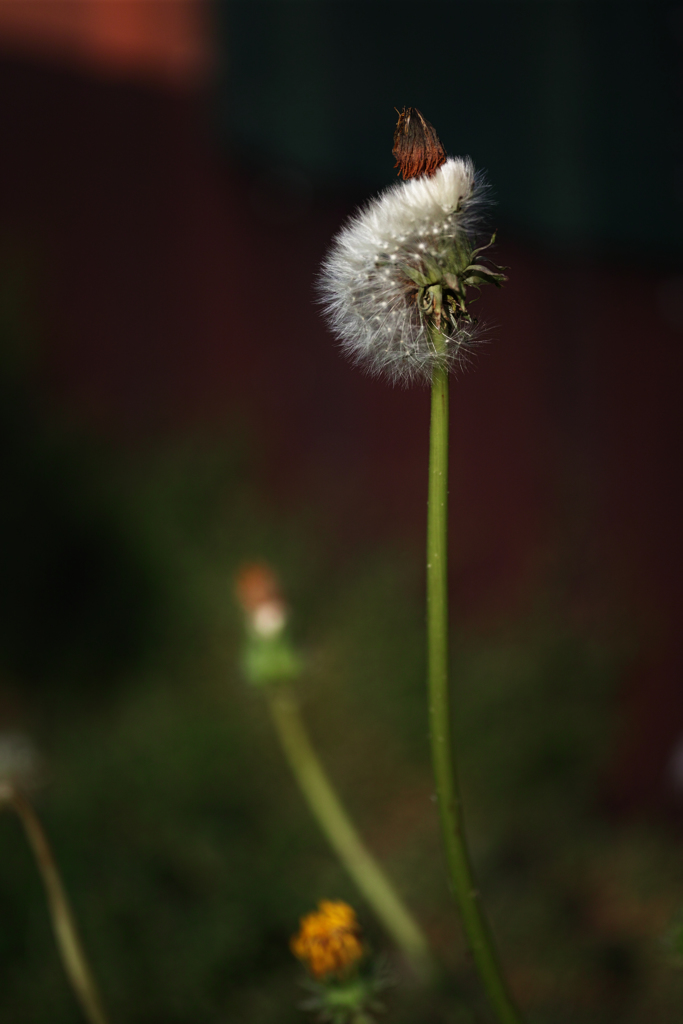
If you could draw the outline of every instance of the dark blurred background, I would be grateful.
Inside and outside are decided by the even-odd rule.
[[[239,676],[242,623],[232,595],[234,573],[245,560],[268,558],[283,579],[307,670],[300,687],[313,737],[363,832],[423,924],[448,971],[440,990],[422,994],[407,983],[388,996],[387,1023],[470,1021],[469,1004],[486,1018],[446,888],[430,782],[424,691],[423,567],[428,391],[392,389],[348,366],[320,321],[313,281],[331,237],[355,205],[395,179],[391,149],[396,107],[415,104],[434,123],[449,152],[469,155],[487,174],[495,202],[489,217],[510,282],[478,302],[489,340],[452,384],[451,566],[455,706],[464,793],[477,869],[514,990],[532,1022],[678,1022],[683,988],[675,935],[683,900],[683,681],[680,442],[683,323],[683,4],[500,0],[426,6],[380,0],[0,0],[0,438],[1,506],[0,730],[30,735],[46,766],[37,804],[53,839],[112,1018],[134,1024],[301,1021],[300,969],[286,947],[299,917],[323,897],[354,903],[376,950],[391,953],[389,942],[326,847],[285,769],[260,698]],[[39,882],[15,821],[0,821],[0,1018],[13,1024],[67,1024],[78,1015],[55,952]]]

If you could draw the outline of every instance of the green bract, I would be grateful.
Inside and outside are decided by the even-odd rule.
[[[242,661],[243,671],[248,681],[255,685],[260,686],[293,679],[300,675],[303,667],[301,659],[294,650],[285,631],[281,631],[271,636],[266,637],[250,630],[244,650]]]

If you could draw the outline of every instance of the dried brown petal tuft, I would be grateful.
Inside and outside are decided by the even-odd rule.
[[[434,128],[417,109],[405,107],[400,114],[394,136],[394,143],[392,153],[396,159],[396,166],[404,180],[423,175],[432,176],[446,160],[446,154]]]

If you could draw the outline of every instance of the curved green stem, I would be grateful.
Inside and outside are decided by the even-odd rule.
[[[427,941],[419,926],[405,906],[375,859],[365,846],[332,786],[311,744],[294,693],[283,684],[267,687],[267,694],[272,718],[288,762],[313,815],[342,863],[418,975],[426,982],[434,971]]]
[[[34,856],[44,885],[56,940],[65,971],[86,1018],[92,1024],[108,1024],[96,983],[89,966],[78,932],[67,894],[45,832],[37,815],[28,800],[13,788],[6,798],[17,814],[21,821]]]
[[[501,1024],[520,1024],[521,1018],[508,991],[476,886],[466,843],[452,747],[448,675],[447,516],[448,476],[448,375],[445,367],[437,366],[433,372],[430,441],[427,547],[427,604],[429,715],[433,767],[441,826],[451,885],[459,906],[463,927],[480,976]],[[444,341],[435,330],[434,339],[437,349]]]

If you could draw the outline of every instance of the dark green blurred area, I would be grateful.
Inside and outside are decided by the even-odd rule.
[[[387,144],[395,123],[394,107],[417,106],[436,127],[448,153],[469,154],[494,186],[498,224],[506,233],[561,248],[591,245],[598,252],[642,245],[642,259],[652,245],[678,250],[683,229],[683,147],[680,130],[683,96],[680,68],[683,51],[683,10],[678,2],[586,2],[582,0],[459,0],[428,10],[402,0],[250,0],[214,0],[214,13],[224,52],[223,90],[218,117],[230,152],[301,187],[356,186],[360,198],[385,185],[395,172]]]
[[[422,547],[372,542],[340,557],[321,517],[275,511],[250,472],[250,443],[236,428],[223,437],[158,445],[126,455],[86,440],[61,414],[39,406],[30,353],[40,334],[23,312],[20,272],[3,291],[3,555],[4,603],[0,636],[4,703],[14,710],[14,724],[29,730],[46,759],[46,785],[37,798],[113,1020],[135,1024],[300,1021],[300,970],[287,948],[298,919],[321,898],[345,898],[357,908],[375,951],[391,953],[388,942],[317,832],[277,750],[261,696],[239,677],[242,624],[231,593],[235,571],[245,559],[268,558],[282,576],[293,611],[292,629],[307,666],[300,690],[314,739],[369,843],[424,926],[448,972],[438,991],[425,993],[412,987],[398,962],[386,1020],[397,1024],[486,1020],[445,883],[430,779],[424,687]],[[683,982],[664,940],[683,897],[678,842],[659,824],[610,821],[599,801],[615,738],[615,679],[626,652],[606,625],[574,626],[562,590],[540,592],[524,614],[455,630],[453,667],[463,788],[477,870],[514,989],[533,1023],[679,1021]],[[79,1018],[54,948],[41,886],[17,822],[7,813],[0,822],[0,959],[3,964],[0,1019],[17,1024],[66,1024]]]

